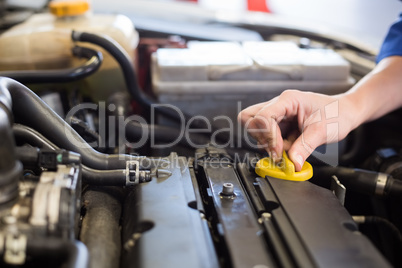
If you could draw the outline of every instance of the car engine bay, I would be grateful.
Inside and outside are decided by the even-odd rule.
[[[309,31],[281,25],[260,25],[246,22],[206,24],[211,32],[199,30],[190,35],[155,28],[144,23],[137,26],[125,15],[88,13],[72,14],[52,3],[19,22],[6,23],[6,13],[27,11],[14,8],[3,12],[0,44],[0,267],[239,267],[262,268],[279,267],[401,267],[402,219],[400,209],[402,197],[402,132],[400,110],[359,127],[338,143],[321,147],[307,160],[313,165],[314,175],[309,181],[296,182],[258,176],[254,170],[256,162],[266,155],[237,123],[237,114],[244,107],[273,98],[288,88],[331,94],[347,91],[375,66],[375,53],[353,43]],[[213,31],[223,25],[233,31],[233,35],[217,40]]]

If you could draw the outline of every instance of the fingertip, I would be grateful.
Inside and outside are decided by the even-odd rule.
[[[273,162],[279,162],[278,156],[277,151],[276,153],[273,149],[270,154],[272,159],[275,161]]]
[[[293,162],[295,167],[295,171],[297,172],[301,171],[302,168],[305,161],[305,160],[302,155],[296,152],[292,153],[289,153],[289,157],[292,162]]]
[[[268,148],[266,149],[268,154],[269,154],[269,157],[273,159],[276,163],[280,161],[281,161],[282,157],[282,152],[277,151],[279,150],[272,149],[268,149]]]
[[[295,171],[300,171],[305,161],[309,156],[319,145],[324,144],[321,142],[322,136],[319,131],[315,131],[315,128],[308,128],[297,138],[291,147],[289,151],[289,157],[295,165]]]
[[[237,117],[237,122],[239,123],[243,123],[242,116],[243,118],[243,111],[239,112],[239,113]]]
[[[271,146],[270,151],[272,152],[274,161],[277,162],[281,161],[283,153],[283,140],[279,126],[277,126],[276,129],[276,135],[274,135],[271,143],[272,144],[268,144]]]

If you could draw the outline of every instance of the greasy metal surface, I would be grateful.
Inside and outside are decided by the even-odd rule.
[[[291,182],[270,178],[266,180],[280,201],[280,207],[284,210],[318,267],[388,267],[390,266],[384,258],[375,248],[367,238],[357,231],[357,228],[350,215],[331,191],[315,185],[309,182]]]
[[[266,180],[259,177],[253,172],[251,172],[246,164],[240,163],[238,166],[238,170],[242,178],[243,183],[249,187],[248,192],[252,191],[254,194],[250,196],[253,202],[255,208],[261,215],[261,221],[265,229],[266,238],[270,246],[273,253],[278,258],[279,266],[286,267],[316,267],[316,265],[309,254],[299,235],[294,228],[292,223],[286,214],[275,193]],[[260,208],[262,203],[264,208]]]
[[[308,182],[293,182],[268,177],[262,178],[250,171],[246,164],[239,164],[238,169],[240,174],[249,187],[253,185],[258,197],[265,206],[266,212],[261,214],[261,220],[265,228],[269,242],[282,266],[287,267],[293,266],[298,267],[389,267],[390,265],[368,239],[359,232],[355,223],[350,215],[331,191]],[[257,202],[259,212],[261,207]],[[251,198],[256,199],[255,194]]]
[[[231,164],[214,163],[204,162],[202,165],[211,190],[211,194],[220,224],[222,227],[222,231],[228,250],[231,260],[232,267],[237,267],[241,268],[246,267],[273,267],[274,263],[268,250],[262,234],[262,229],[258,223],[257,218],[258,218],[251,205],[235,170]],[[223,196],[221,193],[224,182],[233,184],[235,196]]]
[[[170,177],[162,179],[152,178],[151,182],[139,184],[130,191],[125,201],[125,206],[123,214],[122,235],[123,250],[122,255],[122,267],[145,267],[149,268],[160,267],[197,267],[201,268],[208,267],[219,267],[218,263],[206,221],[198,211],[189,207],[189,203],[196,204],[192,180],[186,158],[180,157],[172,153],[168,159],[172,162],[169,167],[162,167],[172,172]]]
[[[308,250],[302,240],[302,235],[297,232],[294,227],[294,223],[288,216],[285,209],[281,204],[281,200],[277,197],[276,193],[269,185],[269,184],[265,178],[256,177],[256,185],[261,193],[260,198],[267,204],[267,208],[272,215],[271,221],[275,224],[276,231],[282,239],[274,246],[277,247],[282,245],[287,251],[288,258],[294,260],[294,266],[307,267],[316,267],[316,264],[310,255]],[[268,239],[272,242],[272,237],[274,236],[273,231],[268,233]],[[277,250],[277,254],[280,254],[280,250]]]

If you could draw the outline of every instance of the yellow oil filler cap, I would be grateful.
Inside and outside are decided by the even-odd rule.
[[[300,172],[295,172],[294,164],[288,157],[285,151],[283,153],[283,158],[281,162],[275,163],[272,159],[268,157],[262,159],[258,161],[255,168],[255,172],[261,177],[265,178],[265,176],[268,176],[280,179],[288,180],[293,181],[305,181],[309,179],[313,176],[313,169],[310,163],[305,161]]]
[[[51,1],[49,4],[49,8],[51,13],[58,17],[73,16],[77,16],[83,14],[87,11],[89,10],[89,3],[86,1],[75,0],[73,1]]]

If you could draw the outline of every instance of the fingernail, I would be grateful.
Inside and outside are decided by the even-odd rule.
[[[271,151],[271,157],[275,162],[277,159],[277,153],[275,151]]]
[[[297,154],[295,158],[297,162],[300,166],[301,168],[303,165],[303,159],[301,155]]]

